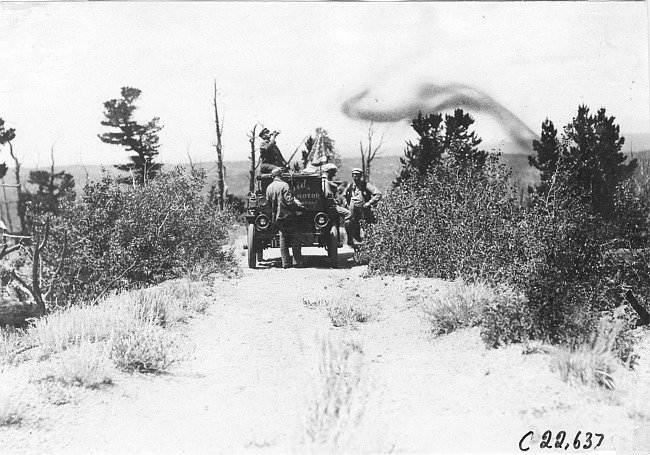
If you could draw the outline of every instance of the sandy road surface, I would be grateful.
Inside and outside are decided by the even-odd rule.
[[[548,354],[521,355],[521,346],[486,351],[476,329],[466,330],[433,340],[417,306],[418,298],[446,284],[442,281],[395,278],[364,278],[365,267],[352,267],[348,248],[341,250],[340,269],[328,269],[324,250],[305,249],[311,268],[283,270],[272,265],[254,270],[244,269],[242,278],[215,280],[215,300],[206,316],[193,320],[186,328],[188,340],[195,346],[190,358],[174,367],[168,375],[121,375],[114,386],[87,393],[77,403],[46,409],[38,425],[0,431],[0,453],[228,453],[254,450],[282,453],[303,451],[301,422],[309,403],[318,363],[318,336],[329,333],[334,337],[353,335],[363,346],[364,371],[380,399],[375,418],[381,425],[382,449],[410,453],[455,452],[517,452],[519,439],[530,429],[537,434],[530,444],[539,444],[539,436],[545,429],[605,433],[603,448],[614,449],[611,438],[616,432],[627,442],[630,436],[620,430],[629,429],[636,423],[650,423],[650,412],[630,386],[612,393],[568,387],[549,367]],[[355,329],[333,327],[325,311],[305,305],[304,300],[361,297],[375,305],[375,318]],[[639,371],[629,380],[648,388],[650,365],[645,357]],[[245,258],[239,240],[237,253],[243,265]],[[269,250],[266,258],[279,257],[279,250]]]

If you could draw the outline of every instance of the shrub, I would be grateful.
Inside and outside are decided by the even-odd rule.
[[[80,199],[62,206],[59,214],[53,221],[53,243],[61,242],[65,232],[69,238],[69,251],[55,293],[58,302],[91,300],[110,289],[117,289],[154,284],[170,278],[181,276],[187,264],[209,261],[222,268],[232,266],[232,254],[222,248],[227,240],[227,227],[233,220],[229,212],[220,212],[201,195],[205,180],[205,171],[184,172],[180,167],[173,171],[161,173],[147,185],[134,187],[120,184],[107,174],[101,181],[87,184]],[[49,273],[58,261],[54,254],[45,254],[44,263],[50,266]]]
[[[534,336],[534,321],[529,313],[526,303],[526,298],[522,295],[513,293],[509,295],[505,294],[496,296],[497,298],[484,307],[483,316],[483,321],[481,327],[481,337],[486,345],[491,348],[496,348],[503,345],[526,342]]]
[[[110,357],[118,367],[126,371],[151,372],[163,372],[179,359],[177,353],[178,347],[174,339],[159,326],[148,324],[143,324],[131,329],[115,331],[110,339]]]
[[[520,217],[516,191],[509,183],[509,173],[503,165],[499,165],[497,156],[491,156],[482,170],[473,168],[461,170],[448,161],[431,169],[429,174],[421,182],[416,179],[408,179],[389,192],[383,203],[377,207],[377,221],[374,225],[368,226],[364,251],[369,259],[369,270],[373,273],[402,273],[451,279],[461,276],[471,278],[483,278],[495,283],[505,278],[519,265],[521,254],[517,237],[517,224]]]
[[[432,332],[436,335],[443,335],[458,329],[477,326],[482,322],[484,307],[496,299],[500,290],[480,281],[472,283],[467,283],[460,277],[446,287],[430,296],[427,300],[423,301],[422,308],[430,324]]]
[[[600,320],[597,331],[593,334],[589,343],[579,345],[573,348],[560,347],[554,353],[551,362],[551,369],[559,371],[563,381],[573,385],[581,384],[601,386],[613,390],[615,386],[613,374],[620,365],[620,361],[616,357],[614,350],[615,340],[621,329],[621,322],[613,322],[605,318]]]

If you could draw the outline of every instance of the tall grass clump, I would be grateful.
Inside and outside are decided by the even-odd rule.
[[[18,352],[26,348],[25,343],[24,331],[20,330],[5,328],[0,328],[0,366],[4,365],[8,365],[13,363]]]
[[[503,286],[496,287],[480,280],[469,283],[465,282],[462,278],[458,278],[444,288],[422,300],[422,308],[431,328],[432,333],[436,335],[444,335],[459,329],[478,326],[482,323],[485,308],[496,304],[496,302],[515,298],[513,291]]]
[[[363,300],[338,298],[332,301],[327,302],[326,306],[328,315],[332,323],[336,327],[341,327],[354,325],[357,323],[364,323],[370,320],[374,316],[374,311],[370,306],[367,301]]]
[[[120,369],[133,372],[160,373],[164,371],[179,360],[179,347],[175,338],[159,326],[148,324],[143,324],[132,328],[117,330],[113,333],[109,342],[110,348],[110,357]]]
[[[319,341],[319,367],[314,389],[310,394],[308,405],[303,418],[303,442],[309,447],[319,451],[346,453],[352,452],[377,453],[389,451],[386,445],[386,433],[377,419],[379,414],[377,395],[364,373],[362,355],[348,343],[333,340],[328,335]]]
[[[21,424],[27,413],[27,405],[16,396],[15,391],[8,390],[7,387],[0,386],[0,427]]]
[[[185,321],[194,314],[204,312],[210,301],[203,287],[180,281],[163,284],[156,288],[123,292],[114,292],[95,305],[72,306],[54,312],[38,320],[26,330],[22,340],[22,344],[41,348],[42,353],[49,356],[86,343],[106,342],[111,339],[129,337],[136,343],[142,342],[133,333],[147,326],[168,327]]]
[[[209,264],[211,271],[224,270],[233,266],[232,253],[223,248],[228,239],[228,228],[234,219],[228,211],[221,212],[201,195],[207,175],[201,170],[186,172],[181,168],[171,171],[163,172],[147,184],[134,186],[121,184],[107,173],[100,181],[86,184],[80,199],[63,203],[58,214],[52,220],[52,243],[60,243],[66,234],[69,238],[69,247],[60,277],[54,289],[54,301],[72,303],[92,301],[110,290],[131,288],[154,284],[187,274],[187,264],[200,263],[205,271]],[[59,260],[51,254],[44,254],[46,272],[52,272]],[[34,226],[44,222],[35,215]]]
[[[105,343],[90,343],[86,342],[68,350],[57,358],[41,368],[38,381],[52,381],[67,386],[76,386],[93,389],[113,383],[114,368],[108,357],[108,349]]]
[[[573,385],[580,385],[599,386],[608,389],[615,389],[614,373],[621,364],[615,352],[616,339],[622,328],[622,323],[604,318],[599,321],[597,330],[591,337],[590,341],[574,347],[560,347],[553,353],[551,361],[551,368],[559,372],[563,381]]]

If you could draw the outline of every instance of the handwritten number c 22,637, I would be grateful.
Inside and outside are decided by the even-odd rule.
[[[584,438],[581,438],[582,432],[578,431],[574,438],[571,446],[569,442],[565,443],[565,440],[567,435],[565,431],[559,431],[555,436],[555,440],[553,444],[553,431],[547,430],[542,434],[539,446],[541,449],[550,448],[569,450],[567,449],[571,448],[574,450],[586,450],[591,449],[593,444],[592,440],[593,436],[599,438],[597,443],[593,448],[599,447],[604,439],[604,434],[596,433],[586,432]],[[529,431],[519,440],[519,449],[524,452],[530,450],[530,444],[534,436],[534,431]]]

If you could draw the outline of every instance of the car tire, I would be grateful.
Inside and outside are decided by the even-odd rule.
[[[256,231],[254,223],[249,223],[247,229],[247,253],[248,267],[252,269],[256,268],[257,262],[256,239]]]
[[[338,257],[339,235],[339,227],[336,225],[332,225],[330,229],[328,240],[328,255],[331,268],[338,268]]]

